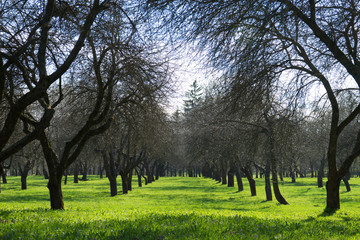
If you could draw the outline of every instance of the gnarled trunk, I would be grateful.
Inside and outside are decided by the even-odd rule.
[[[241,168],[241,170],[245,175],[249,183],[251,194],[251,196],[256,196],[256,184],[255,180],[254,180],[252,175],[248,168]]]
[[[48,187],[50,195],[51,209],[54,210],[63,210],[64,208],[64,201],[62,193],[61,183],[62,177],[50,176],[53,174],[50,174],[49,178]]]

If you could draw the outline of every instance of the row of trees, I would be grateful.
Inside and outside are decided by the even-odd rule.
[[[195,81],[192,86],[192,90],[187,93],[198,92],[185,101],[185,109],[184,114],[180,121],[182,125],[183,131],[177,131],[179,138],[184,138],[185,151],[184,155],[188,160],[188,167],[194,169],[201,166],[203,176],[213,178],[230,187],[234,187],[234,176],[236,176],[239,191],[243,191],[242,177],[246,177],[249,182],[250,189],[252,197],[256,195],[256,183],[254,177],[265,176],[265,188],[267,200],[272,200],[271,181],[276,199],[281,203],[286,204],[286,200],[281,196],[278,184],[279,180],[283,181],[283,177],[291,177],[294,183],[297,176],[303,177],[308,176],[318,178],[317,187],[323,187],[323,178],[328,172],[326,168],[326,155],[329,127],[330,112],[328,108],[320,109],[313,113],[317,117],[310,117],[303,108],[299,111],[286,109],[273,97],[265,101],[253,101],[251,106],[240,101],[235,105],[229,105],[228,96],[217,90],[218,86],[213,86],[200,98],[202,90]],[[355,132],[359,127],[357,122],[352,122],[341,140],[342,144],[338,146],[338,158],[341,163],[353,145],[356,138]],[[344,110],[357,99],[352,96],[343,96],[341,102]],[[343,178],[349,192],[351,187],[348,183],[350,173]],[[356,176],[360,173],[354,164],[351,173]],[[194,108],[188,109],[188,102],[198,102]]]
[[[297,116],[290,114],[301,102],[305,107],[305,111],[314,101],[330,109],[329,114],[326,158],[328,169],[328,180],[326,184],[327,196],[326,208],[330,211],[341,208],[339,191],[340,183],[349,170],[352,164],[360,154],[360,129],[355,127],[355,139],[351,141],[351,150],[340,157],[339,150],[343,138],[357,120],[360,111],[359,96],[360,78],[359,39],[359,5],[356,0],[329,1],[257,0],[253,1],[241,0],[228,0],[219,2],[195,1],[150,0],[149,5],[157,9],[154,15],[162,13],[163,23],[179,29],[179,38],[197,42],[199,46],[207,52],[211,64],[222,72],[225,80],[221,83],[224,93],[234,105],[252,105],[247,115],[245,107],[241,112],[246,114],[241,122],[254,115],[251,113],[264,106],[259,116],[265,124],[260,128],[268,135],[265,139],[269,148],[270,167],[274,180],[274,188],[276,188],[275,151],[274,147],[277,123],[282,121],[291,122],[297,121]],[[341,97],[353,96],[356,101],[345,105],[346,112],[341,104]],[[315,90],[319,94],[312,94]]]
[[[128,161],[139,158],[137,155],[153,157],[149,146],[139,140],[142,135],[136,125],[145,124],[145,112],[156,109],[153,114],[161,115],[162,110],[160,104],[164,96],[164,91],[169,88],[169,71],[165,53],[159,51],[159,47],[153,43],[151,38],[145,40],[142,36],[149,30],[136,5],[127,1],[64,1],[49,0],[45,1],[3,1],[0,5],[1,18],[3,23],[1,31],[0,50],[0,106],[1,110],[0,123],[0,165],[6,166],[5,160],[25,152],[22,156],[28,159],[27,167],[19,168],[24,175],[33,164],[32,160],[40,156],[34,156],[24,147],[31,147],[37,154],[42,150],[42,157],[46,162],[49,178],[48,185],[52,209],[63,209],[64,205],[61,186],[63,177],[69,167],[73,165],[94,137],[102,134],[114,124],[120,136],[126,138],[128,153],[126,157],[120,156]],[[98,150],[107,156],[112,150],[99,146]],[[117,152],[119,145],[116,138],[114,143],[103,143],[112,145]]]
[[[268,200],[271,198],[270,175],[276,199],[283,204],[287,203],[280,193],[278,179],[286,173],[303,172],[303,162],[310,162],[311,173],[318,167],[319,185],[323,176],[327,173],[327,210],[332,211],[340,208],[339,186],[360,153],[359,103],[360,67],[358,38],[360,9],[355,0],[338,1],[248,0],[228,0],[219,2],[197,1],[150,0],[136,3],[118,0],[70,1],[43,0],[39,1],[5,1],[0,4],[1,17],[4,24],[1,30],[0,50],[0,165],[7,167],[5,160],[18,154],[31,144],[40,148],[48,169],[51,209],[64,209],[61,187],[62,177],[87,148],[95,150],[103,160],[111,184],[112,194],[116,193],[114,182],[118,173],[123,180],[124,193],[135,169],[140,174],[145,170],[150,176],[153,171],[150,163],[160,159],[168,159],[170,166],[182,168],[181,159],[185,158],[193,169],[189,175],[198,175],[201,166],[205,175],[225,180],[227,171],[231,177],[241,170],[249,180],[254,195],[255,189],[251,171],[253,167],[265,175]],[[208,61],[221,75],[213,91],[208,91],[201,105],[196,84],[189,93],[190,101],[186,102],[185,128],[179,121],[168,122],[160,103],[168,88],[169,72],[165,49],[159,46],[160,39],[179,40],[183,42],[194,42],[208,55]],[[173,118],[178,120],[181,115],[177,114]],[[169,30],[174,35],[166,37]]]

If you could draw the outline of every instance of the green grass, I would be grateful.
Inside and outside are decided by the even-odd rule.
[[[51,211],[46,181],[41,177],[33,176],[28,178],[28,190],[20,190],[20,177],[8,177],[8,184],[3,184],[0,196],[0,239],[360,239],[360,179],[351,179],[352,191],[347,193],[344,186],[341,187],[341,209],[333,215],[325,217],[321,216],[325,206],[325,188],[316,188],[316,179],[298,179],[294,185],[288,178],[281,186],[281,190],[290,205],[285,206],[273,202],[265,202],[264,184],[262,179],[256,179],[258,196],[251,198],[248,184],[244,181],[245,192],[236,192],[236,188],[229,188],[210,179],[198,178],[164,178],[141,188],[135,187],[129,194],[110,197],[108,179],[100,179],[96,176],[90,176],[90,181],[74,184],[70,176],[68,185],[63,186],[66,211]]]

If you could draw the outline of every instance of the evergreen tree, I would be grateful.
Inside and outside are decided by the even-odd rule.
[[[202,100],[202,95],[203,95],[202,91],[203,91],[202,87],[199,86],[196,80],[190,85],[190,90],[185,93],[185,95],[187,98],[188,99],[184,100],[184,113],[186,114],[196,107],[197,107],[201,104]]]

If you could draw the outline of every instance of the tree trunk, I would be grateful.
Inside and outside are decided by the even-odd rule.
[[[149,184],[148,183],[148,180],[146,176],[143,176],[143,177],[145,181],[145,185]]]
[[[272,193],[270,181],[270,165],[269,160],[267,160],[267,164],[264,172],[265,178],[265,187],[266,197],[266,201],[272,201]]]
[[[44,161],[42,165],[42,166],[44,178],[47,179],[49,179],[49,175],[46,169]]]
[[[5,185],[7,183],[6,172],[5,170],[1,175],[2,179],[2,181]]]
[[[103,177],[103,170],[101,166],[101,164],[100,162],[99,169],[99,174],[101,180]]]
[[[231,166],[229,171],[228,172],[228,187],[234,187],[234,166]]]
[[[23,172],[21,175],[21,188],[22,190],[26,190],[27,188],[27,177],[28,173],[27,172]]]
[[[128,175],[128,191],[132,191],[132,176],[133,174],[131,170],[130,173]]]
[[[283,176],[283,171],[280,171],[279,175],[280,181],[284,182],[282,181],[284,181]]]
[[[83,167],[82,178],[81,180],[84,181],[88,181],[87,177],[88,171],[88,165],[86,159]]]
[[[123,194],[127,194],[128,192],[128,179],[127,174],[123,173],[119,174],[121,175],[122,183],[122,188]]]
[[[272,178],[274,193],[276,200],[281,204],[288,204],[288,203],[282,195],[279,188],[278,181],[277,164],[277,160],[275,154],[275,141],[273,137],[273,129],[272,122],[269,120],[267,120],[269,129],[268,136],[269,152],[269,156],[270,166],[272,174]]]
[[[2,181],[5,185],[7,182],[6,173],[7,169],[6,169],[2,166],[0,164],[0,173],[2,180]]]
[[[116,196],[117,194],[117,181],[115,176],[115,178],[111,177],[108,177],[110,184],[111,197]]]
[[[272,178],[273,184],[274,194],[277,200],[280,204],[284,204],[287,205],[288,203],[282,195],[279,188],[278,183],[278,181],[276,173],[273,172],[272,174],[273,180]]]
[[[272,159],[272,167],[271,165],[272,172],[272,176],[273,188],[275,197],[280,204],[284,204],[287,205],[288,203],[282,195],[279,188],[277,175],[277,171],[275,159]],[[273,155],[272,157],[274,157]]]
[[[327,205],[326,207],[327,211],[333,212],[334,211],[338,209],[340,209],[340,198],[339,191],[341,179],[334,178],[329,176],[326,184],[327,196]]]
[[[48,188],[50,193],[50,197],[51,207],[52,210],[63,210],[64,208],[64,202],[62,192],[61,183],[62,177],[57,178],[52,176],[49,176]]]
[[[324,155],[322,159],[323,160],[321,160],[318,172],[317,183],[319,188],[322,188],[323,186],[324,169],[326,159]]]
[[[314,167],[312,162],[311,161],[310,168],[311,174],[311,178],[315,177],[314,176]]]
[[[141,174],[137,174],[138,180],[138,187],[142,187],[142,185]]]
[[[64,185],[68,184],[67,183],[68,176],[68,172],[66,169],[64,176]]]
[[[238,188],[238,192],[239,192],[243,191],[244,187],[243,189],[243,184],[240,172],[239,172],[238,168],[235,168],[235,173],[237,181]]]
[[[290,174],[292,181],[292,183],[295,183],[296,181],[296,175],[292,169],[290,169]]]
[[[343,181],[346,187],[347,192],[350,192],[351,190],[351,188],[348,180],[345,176],[343,179]]]
[[[79,167],[77,162],[74,167],[74,183],[78,183],[79,181]]]
[[[243,168],[245,167],[241,168],[241,170],[245,175],[249,183],[251,194],[251,196],[256,196],[256,183],[254,179],[253,180],[253,176],[248,168],[247,167]]]
[[[111,197],[115,196],[118,194],[117,189],[117,176],[115,168],[114,158],[114,154],[112,151],[108,152],[107,153],[104,149],[102,152],[105,172],[110,184],[110,191]]]

